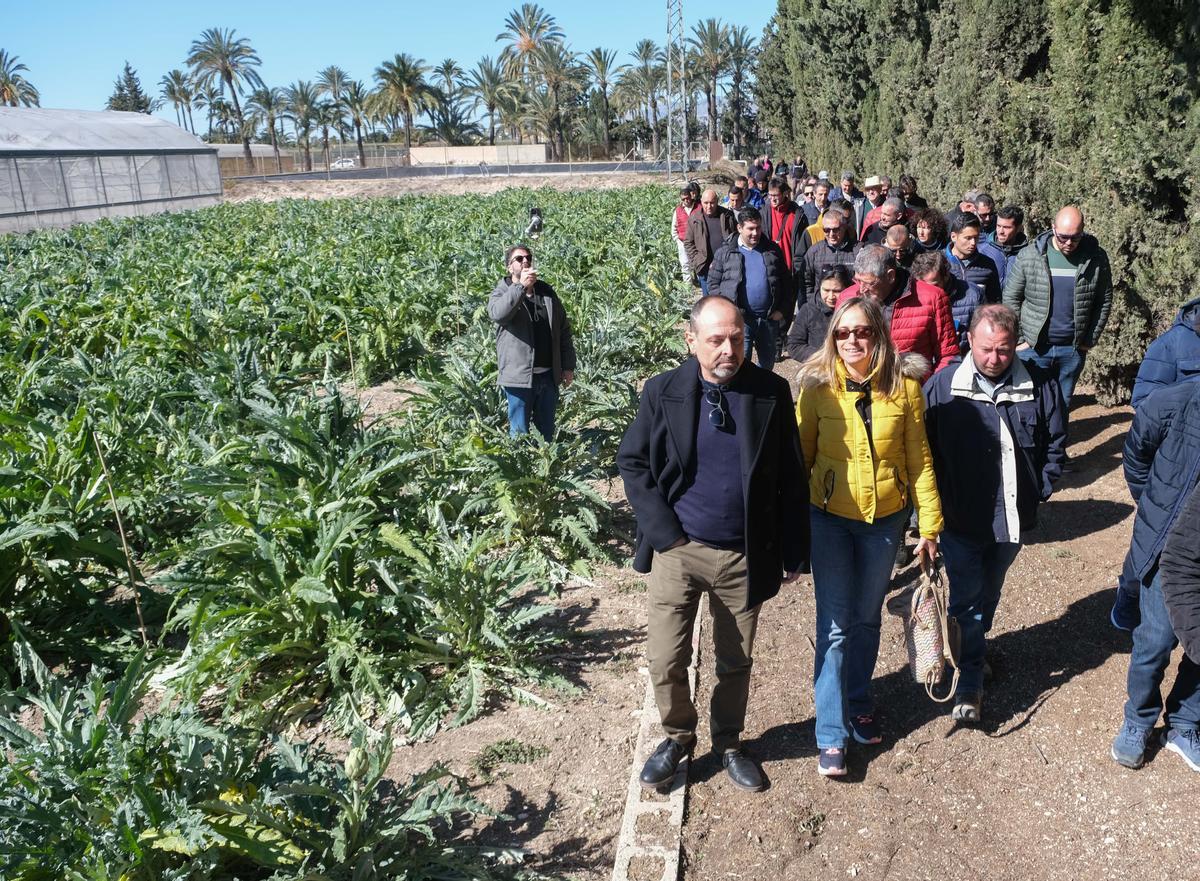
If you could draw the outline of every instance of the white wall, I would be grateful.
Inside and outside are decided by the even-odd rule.
[[[411,165],[478,164],[483,161],[490,165],[543,163],[548,160],[549,146],[544,144],[539,145],[525,144],[527,145],[467,146],[450,147],[440,146],[421,147],[415,146],[410,149]]]

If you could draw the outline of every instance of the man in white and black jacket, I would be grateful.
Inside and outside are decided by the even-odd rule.
[[[1037,505],[1048,498],[1063,468],[1066,434],[1065,405],[1056,379],[1049,373],[1016,357],[1018,337],[1017,315],[1006,306],[991,303],[975,310],[968,333],[970,348],[966,357],[933,375],[925,386],[927,405],[925,419],[945,522],[940,544],[950,582],[949,613],[957,620],[961,634],[960,675],[952,716],[957,722],[980,722],[986,634],[991,628],[1007,571],[1015,559],[1027,532],[1035,526]]]

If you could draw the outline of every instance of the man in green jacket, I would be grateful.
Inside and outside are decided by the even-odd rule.
[[[1042,233],[1031,245],[1020,252],[1007,277],[1003,293],[1003,303],[1017,312],[1020,322],[1019,356],[1057,376],[1068,411],[1075,383],[1083,369],[1087,353],[1097,342],[1109,315],[1112,299],[1111,271],[1107,254],[1094,237],[1084,232],[1084,217],[1077,207],[1068,204],[1057,213],[1052,230]]]

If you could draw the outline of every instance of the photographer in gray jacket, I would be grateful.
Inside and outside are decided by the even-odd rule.
[[[497,325],[497,354],[500,385],[506,393],[511,436],[528,433],[531,421],[547,441],[553,440],[559,385],[569,386],[573,380],[576,361],[569,320],[553,288],[538,278],[531,249],[524,245],[513,245],[504,254],[509,275],[499,281],[489,297],[488,315]]]

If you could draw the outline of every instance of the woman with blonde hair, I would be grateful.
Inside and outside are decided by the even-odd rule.
[[[844,776],[846,748],[850,738],[871,745],[882,739],[869,688],[878,653],[882,607],[897,549],[912,504],[916,508],[921,538],[916,550],[923,563],[935,559],[942,515],[923,417],[925,404],[919,379],[929,374],[929,362],[919,355],[898,353],[882,310],[872,297],[852,297],[836,308],[822,347],[801,366],[796,410],[804,461],[808,465],[817,628],[814,679],[819,773],[825,776]]]

